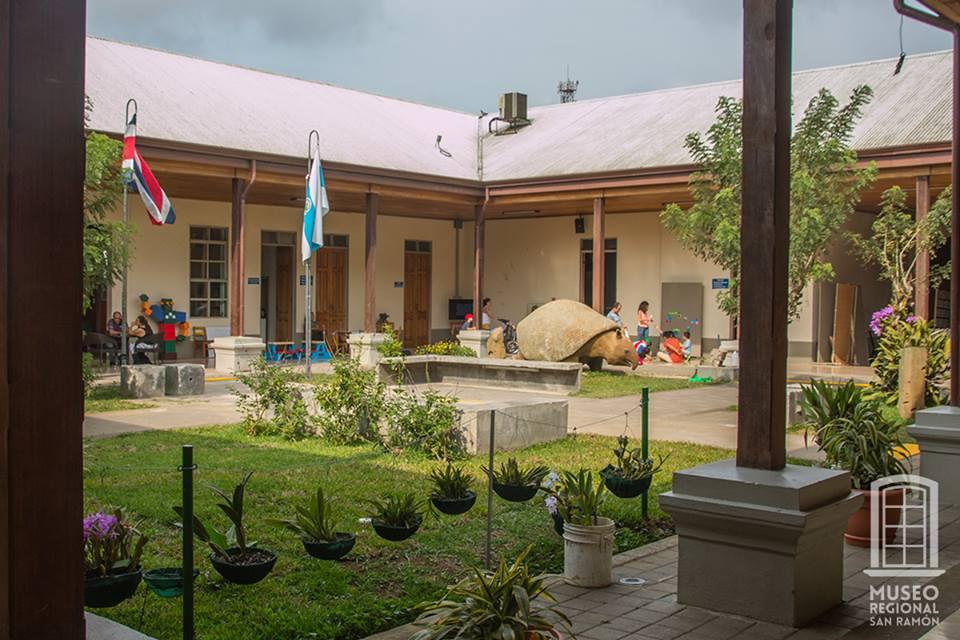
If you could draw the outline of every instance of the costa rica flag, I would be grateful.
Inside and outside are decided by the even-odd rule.
[[[135,112],[130,118],[125,131],[122,164],[123,179],[127,185],[140,194],[149,217],[151,223],[155,225],[174,224],[176,217],[173,206],[149,167],[136,148],[135,144],[137,116]]]

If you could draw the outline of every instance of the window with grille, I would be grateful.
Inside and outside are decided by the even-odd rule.
[[[210,227],[190,226],[190,316],[195,317],[208,317],[212,318],[227,317],[228,311],[228,286],[227,247],[228,229],[221,227]]]

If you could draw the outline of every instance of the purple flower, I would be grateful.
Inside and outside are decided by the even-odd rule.
[[[83,521],[83,528],[84,542],[88,542],[91,539],[97,540],[112,539],[116,538],[118,534],[116,529],[118,522],[116,516],[103,513],[104,512],[96,512],[85,517]]]
[[[545,504],[550,514],[553,515],[557,514],[558,510],[557,506],[558,502],[557,498],[554,496],[548,496],[545,500]]]
[[[914,324],[917,320],[917,316],[911,315],[906,318],[906,322],[910,324]]]
[[[874,335],[879,336],[881,335],[883,322],[894,315],[894,311],[892,307],[888,305],[872,314],[871,320],[869,326]]]

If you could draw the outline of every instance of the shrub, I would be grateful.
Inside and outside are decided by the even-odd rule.
[[[472,349],[465,347],[454,341],[442,341],[435,343],[421,346],[416,349],[417,355],[432,355],[447,356],[476,357],[476,353]]]
[[[380,355],[385,358],[403,357],[404,355],[402,344],[395,333],[389,329],[384,330],[385,339],[377,346],[377,350]]]
[[[363,369],[357,360],[349,358],[338,358],[333,361],[333,376],[315,386],[315,395],[319,414],[316,419],[320,434],[334,444],[347,444],[365,441],[380,442],[379,424],[386,406],[386,387],[379,379],[376,371]]]
[[[96,378],[93,368],[93,355],[88,352],[82,352],[82,367],[81,369],[82,385],[84,397],[88,396]]]
[[[420,398],[413,392],[400,388],[388,404],[388,424],[386,436],[386,443],[389,447],[402,449],[409,448],[421,451],[434,458],[443,460],[461,456],[465,451],[465,445],[459,423],[461,413],[456,407],[457,398],[441,394],[431,390],[425,391]]]
[[[943,400],[940,386],[945,379],[949,362],[947,331],[933,328],[929,322],[913,316],[903,317],[888,306],[874,314],[869,327],[879,339],[876,352],[871,364],[878,380],[871,383],[871,396],[891,405],[897,404],[899,389],[899,369],[903,347],[918,346],[927,348],[925,404],[929,406],[940,405]]]
[[[297,384],[301,376],[292,370],[267,363],[262,357],[253,362],[251,372],[236,374],[237,379],[247,387],[250,392],[237,388],[230,390],[238,399],[237,407],[243,416],[243,424],[250,435],[279,435],[289,439],[299,439],[311,432],[312,422],[307,405]]]

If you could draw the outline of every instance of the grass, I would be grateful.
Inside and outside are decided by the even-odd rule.
[[[119,385],[115,384],[99,385],[93,387],[85,399],[84,406],[85,413],[100,413],[124,410],[154,408],[158,404],[145,401],[136,401],[124,398],[120,394]]]
[[[86,442],[85,508],[87,512],[113,504],[127,507],[150,536],[144,559],[145,568],[177,566],[180,561],[180,533],[172,506],[180,504],[180,444],[194,444],[197,465],[195,510],[204,521],[222,527],[225,521],[207,484],[230,490],[245,470],[255,470],[246,492],[245,516],[251,538],[279,554],[274,572],[259,585],[241,586],[224,583],[210,566],[207,549],[197,546],[196,557],[201,573],[196,589],[197,636],[209,640],[290,640],[304,638],[356,639],[413,620],[417,603],[436,598],[470,567],[483,561],[487,492],[480,476],[481,457],[464,461],[476,479],[477,504],[464,516],[429,519],[412,539],[398,544],[383,541],[357,519],[370,515],[364,501],[398,489],[426,497],[430,485],[428,475],[436,463],[418,455],[387,452],[371,446],[331,446],[316,438],[298,442],[247,436],[239,425],[175,431],[148,432]],[[654,442],[651,453],[670,455],[664,469],[655,476],[648,524],[640,519],[640,500],[608,499],[603,512],[617,521],[616,552],[622,551],[670,534],[673,529],[658,506],[656,495],[670,488],[672,471],[731,456],[730,451],[698,445]],[[494,498],[493,557],[512,556],[532,544],[531,564],[538,571],[562,572],[562,541],[554,532],[541,496],[521,505]],[[358,533],[357,547],[340,563],[310,559],[295,536],[265,524],[266,519],[290,516],[294,502],[303,500],[319,481],[334,499],[341,515],[339,529]],[[542,463],[556,469],[601,468],[612,459],[613,438],[582,435],[513,452],[522,464]],[[155,598],[142,585],[137,595],[120,606],[99,612],[160,640],[180,639],[180,601]]]
[[[710,383],[696,383],[680,378],[662,378],[609,371],[586,372],[582,375],[581,388],[577,396],[592,398],[608,398],[640,394],[643,387],[648,387],[651,393],[656,392],[691,388]]]

